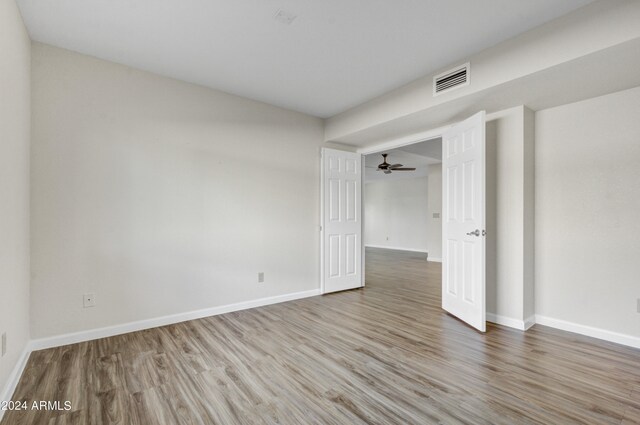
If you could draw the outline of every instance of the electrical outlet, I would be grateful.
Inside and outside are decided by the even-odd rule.
[[[433,213],[433,218],[440,218],[440,213]]]
[[[388,235],[386,238],[387,242],[389,239]]]
[[[637,312],[640,313],[640,298],[638,298],[637,301]]]
[[[258,283],[263,283],[264,281],[264,272],[259,272],[258,275]]]
[[[83,295],[83,306],[84,308],[93,307],[96,305],[95,294],[93,293],[87,293]]]
[[[1,354],[2,358],[6,353],[7,349],[7,337],[6,332],[2,334],[1,339]]]

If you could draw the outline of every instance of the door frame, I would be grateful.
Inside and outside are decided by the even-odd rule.
[[[384,151],[398,148],[442,137],[446,130],[450,129],[454,125],[447,125],[422,132],[413,134],[378,144],[368,147],[358,148],[355,152],[365,155],[384,152]]]
[[[452,127],[452,125],[447,125],[422,132],[413,134],[369,147],[360,148],[355,151],[363,156],[378,153],[382,153],[388,150],[394,149],[435,139],[441,138],[446,130]],[[361,186],[362,204],[361,212],[362,232],[362,242],[361,246],[362,252],[362,287],[365,287],[365,275],[366,253],[364,239],[365,217],[364,211],[365,207],[365,186],[364,182],[365,162],[363,158],[362,162],[362,182]]]
[[[429,129],[421,132],[415,133],[389,140],[370,146],[357,148],[354,152],[364,156],[410,145],[442,137],[447,130],[460,121],[455,121],[454,123]],[[324,229],[322,228],[324,221],[324,198],[323,194],[324,186],[324,171],[322,165],[322,147],[320,153],[320,223],[319,227],[320,231],[320,272],[321,294],[324,294],[324,272],[323,268],[324,260]],[[361,213],[361,223],[363,236],[361,242],[362,255],[361,266],[361,274],[362,278],[361,287],[365,287],[365,274],[366,256],[364,242],[364,234],[365,220],[364,216],[365,196],[364,184],[365,160],[361,161],[361,177],[363,181],[361,183],[361,200],[362,204]],[[499,117],[499,113],[493,112],[485,115],[485,123],[493,120]]]
[[[367,155],[377,153],[381,153],[385,151],[410,145],[442,137],[444,133],[458,123],[464,120],[454,122],[449,125],[438,127],[421,132],[412,134],[402,137],[384,142],[368,147],[359,148],[356,152],[362,155]],[[364,243],[364,234],[365,220],[364,216],[365,202],[365,198],[364,182],[363,180],[362,199],[362,224],[363,228],[362,247],[362,265],[363,287],[364,285],[364,272],[366,263],[366,259]],[[485,123],[495,119],[498,115],[497,113],[485,114]],[[364,161],[362,161],[363,173],[362,175],[364,180]]]

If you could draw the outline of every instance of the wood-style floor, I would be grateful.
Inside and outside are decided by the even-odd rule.
[[[234,313],[32,353],[13,400],[71,401],[71,412],[31,411],[7,412],[1,424],[324,424],[568,424],[582,423],[605,424],[640,424],[640,351],[540,326],[525,333],[489,324],[487,333],[482,335],[440,310],[440,264],[426,262],[422,256],[404,252],[367,249],[367,288]]]

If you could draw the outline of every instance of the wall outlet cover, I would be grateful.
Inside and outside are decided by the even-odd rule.
[[[258,283],[263,283],[264,281],[264,272],[259,272],[258,275]]]
[[[2,358],[6,353],[7,349],[7,337],[6,332],[4,333],[2,333],[1,340],[1,354]]]

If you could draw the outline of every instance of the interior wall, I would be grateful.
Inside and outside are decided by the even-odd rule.
[[[427,178],[428,186],[427,192],[428,194],[427,219],[427,243],[428,257],[429,261],[442,261],[442,222],[441,218],[442,214],[442,164],[429,165]]]
[[[524,320],[530,320],[532,325],[535,320],[535,112],[525,107],[524,112],[523,167],[524,176],[523,187],[523,205],[524,209],[523,234],[524,251],[523,256],[523,279],[524,285],[523,289],[524,293],[523,305]]]
[[[532,260],[524,260],[533,243],[533,205],[531,201],[534,183],[532,174],[533,158],[533,113],[522,105],[492,114],[487,117],[486,134],[486,191],[487,211],[486,228],[487,232],[486,243],[486,298],[489,320],[506,323],[515,326],[525,326],[525,321],[530,318],[525,307],[533,304],[533,299],[529,299],[532,281],[532,276],[524,277],[529,273],[528,264],[532,264]]]
[[[537,112],[536,117],[536,203],[535,290],[537,315],[632,336],[640,338],[640,315],[637,310],[640,297],[640,286],[637,263],[640,256],[640,222],[637,215],[640,207],[640,87],[621,92]]]
[[[2,0],[0,4],[0,334],[6,333],[7,341],[7,352],[0,360],[0,401],[4,397],[10,375],[18,362],[29,338],[29,160],[30,138],[30,41],[17,7],[13,0]]]
[[[379,247],[426,252],[428,248],[427,228],[428,224],[427,192],[428,188],[428,177],[419,177],[388,180],[376,180],[365,184],[365,198],[364,213],[365,224],[364,235],[365,245]]]
[[[74,332],[319,288],[319,153],[324,125],[320,119],[34,42],[32,49],[33,118],[32,175],[32,335],[36,338]],[[95,293],[96,307],[83,308],[83,293]],[[258,283],[258,272],[265,272],[265,283]]]

